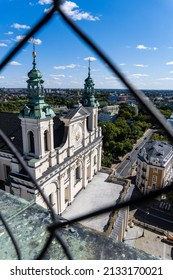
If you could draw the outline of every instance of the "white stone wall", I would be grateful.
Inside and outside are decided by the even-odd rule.
[[[38,183],[52,206],[56,214],[61,214],[69,204],[71,204],[75,197],[82,188],[86,188],[88,183],[92,180],[93,176],[101,169],[101,163],[102,143],[100,138],[101,134],[101,130],[97,124],[97,119],[98,109],[90,109],[89,124],[90,132],[87,128],[87,121],[88,113],[84,108],[71,119],[66,120],[67,136],[65,143],[61,146],[55,149],[53,144],[53,120],[48,118],[46,119],[21,119],[22,127],[24,156],[27,157],[27,163],[30,171],[34,178],[38,180]],[[36,189],[32,189],[32,182],[25,181],[24,176],[15,176],[14,174],[11,187],[6,186],[7,191],[28,200],[35,200],[40,206],[47,207],[43,199]],[[27,135],[30,130],[34,133],[35,151],[35,156],[29,157],[29,144]],[[10,159],[3,162],[12,166],[12,172],[18,174],[21,168],[19,163],[13,159],[12,164]],[[44,144],[44,132],[48,130],[48,151],[45,151]],[[0,160],[0,170],[2,171],[3,160]],[[3,179],[6,175],[2,175]],[[49,170],[49,172],[43,173]]]

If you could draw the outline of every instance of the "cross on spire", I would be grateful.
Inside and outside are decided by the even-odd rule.
[[[89,56],[88,62],[89,60],[88,73],[88,77],[90,77],[90,69],[91,71],[90,67],[90,63],[91,61]]]

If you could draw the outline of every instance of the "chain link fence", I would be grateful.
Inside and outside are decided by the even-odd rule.
[[[48,13],[41,18],[41,19],[12,50],[2,61],[0,65],[0,70],[2,70],[7,64],[22,48],[29,39],[44,26],[51,20],[52,16],[56,13],[61,16],[62,19],[67,25],[74,33],[74,36],[78,36],[100,59],[104,63],[105,63],[113,74],[120,79],[123,84],[127,87],[134,96],[145,108],[155,119],[158,124],[162,127],[167,134],[170,139],[173,140],[173,132],[167,122],[163,115],[159,112],[151,101],[146,97],[144,93],[137,89],[129,82],[112,61],[96,43],[86,34],[63,12],[61,8],[62,0],[54,0],[51,8]],[[146,202],[162,194],[163,193],[163,189],[158,190],[144,195],[144,196],[119,203],[116,205],[111,205],[107,207],[91,212],[87,215],[83,215],[73,219],[59,221],[47,198],[44,194],[37,182],[28,169],[27,165],[18,151],[1,129],[0,130],[0,136],[4,141],[18,160],[21,165],[25,170],[29,176],[32,182],[38,190],[42,196],[51,214],[52,219],[52,223],[47,226],[47,231],[49,232],[49,236],[39,255],[35,259],[42,259],[49,248],[51,244],[53,239],[56,239],[61,245],[66,255],[69,259],[73,259],[71,252],[64,240],[60,235],[58,231],[61,227],[68,226],[75,223],[91,217],[122,208],[128,206],[134,205],[139,205],[145,201]],[[0,218],[4,226],[10,237],[16,251],[18,259],[22,259],[21,251],[8,223],[0,211]],[[173,189],[173,184],[169,185],[164,188],[164,193],[168,193],[169,191]]]

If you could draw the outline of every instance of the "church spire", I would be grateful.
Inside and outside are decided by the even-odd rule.
[[[92,78],[91,77],[91,73],[90,75],[91,71],[90,63],[91,61],[89,57],[88,62],[88,76],[85,80],[84,86],[84,90],[81,102],[83,106],[88,107],[98,107],[99,105],[98,101],[95,99],[94,92],[94,85],[95,85]]]
[[[23,115],[23,117],[36,118],[44,118],[48,116],[54,117],[55,115],[53,111],[48,104],[45,103],[44,96],[44,90],[43,86],[44,82],[42,79],[42,75],[40,71],[37,68],[36,59],[36,55],[34,37],[33,39],[33,53],[32,51],[33,63],[32,61],[33,66],[31,70],[28,73],[28,78],[30,78],[26,81],[28,85],[27,87],[28,89],[28,98],[29,100],[22,111],[21,111],[20,115]]]
[[[35,46],[34,37],[33,40],[33,50],[32,54],[33,60],[33,68],[36,69],[36,55]]]
[[[90,77],[90,57],[89,59],[88,62],[89,60],[88,71],[88,77]]]

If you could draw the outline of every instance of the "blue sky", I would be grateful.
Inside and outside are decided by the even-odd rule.
[[[131,82],[137,87],[141,89],[173,89],[173,0],[76,0],[72,1],[64,1],[63,8],[70,17],[102,48]],[[91,74],[95,83],[95,88],[122,88],[123,86],[102,61],[78,38],[74,34],[63,22],[58,14],[55,14],[50,22],[40,31],[35,36],[35,40],[37,56],[37,67],[42,72],[45,83],[43,86],[53,88],[83,88],[84,79],[87,77],[88,57],[91,57]],[[1,60],[13,47],[47,11],[51,6],[51,0],[0,0],[1,9],[0,28],[0,54]],[[28,42],[24,47],[3,70],[0,74],[0,87],[26,87],[27,74],[32,67],[32,43]]]

